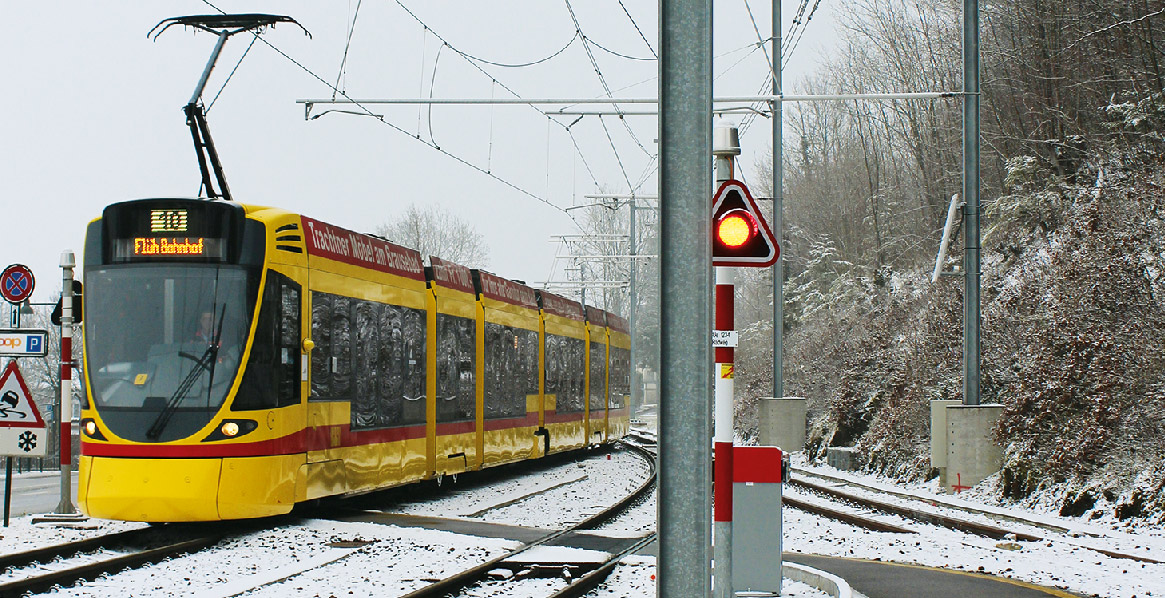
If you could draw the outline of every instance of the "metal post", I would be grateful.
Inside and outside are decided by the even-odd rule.
[[[218,33],[218,39],[210,57],[199,80],[188,104],[193,105],[198,103],[207,83],[209,77],[215,65],[223,47],[230,33],[224,30]]]
[[[61,253],[60,264],[62,271],[60,384],[61,383],[60,401],[57,411],[60,421],[60,440],[59,445],[61,478],[60,483],[60,500],[56,513],[61,514],[71,514],[76,512],[71,500],[72,495],[71,484],[71,458],[72,454],[71,437],[72,399],[71,388],[73,315],[72,311],[74,255],[70,249]]]
[[[12,485],[13,465],[13,457],[8,456],[6,460],[6,473],[3,510],[3,527],[7,528],[9,525]]]
[[[732,476],[734,429],[734,380],[732,373],[734,362],[734,348],[717,346],[714,350],[713,378],[714,382],[714,496],[713,527],[714,597],[719,598],[733,598],[732,576],[733,517],[732,502],[733,481]],[[734,295],[735,269],[730,267],[715,267],[714,326],[715,331],[734,331]],[[715,178],[718,185],[733,178],[733,158],[740,153],[737,128],[717,125],[713,131],[713,154],[715,158]]]
[[[965,272],[964,321],[964,394],[963,401],[965,405],[978,405],[980,401],[980,235],[980,112],[979,19],[978,0],[964,0],[964,40],[963,47],[964,69],[964,133],[963,137],[964,165],[963,195],[965,203],[965,247],[964,268]]]
[[[661,372],[660,387],[658,516],[659,550],[657,596],[668,598],[698,598],[710,595],[710,571],[711,351],[711,249],[709,191],[712,183],[708,160],[711,150],[712,67],[712,0],[660,0],[659,87],[661,300]]]
[[[771,104],[772,146],[773,161],[772,170],[773,215],[770,224],[777,243],[783,246],[783,101],[776,101]],[[772,266],[773,286],[773,397],[780,398],[784,396],[783,385],[783,285],[785,257],[788,248],[782,246],[777,262]],[[773,80],[773,95],[783,96],[782,68],[781,11],[781,0],[772,0]]]
[[[632,413],[637,409],[641,398],[641,378],[637,378],[637,361],[635,317],[638,306],[637,285],[637,272],[638,268],[636,240],[636,217],[637,207],[635,197],[630,198],[629,231],[629,240],[630,270],[629,293],[628,326],[630,334],[629,359],[630,375],[632,381],[630,402]]]

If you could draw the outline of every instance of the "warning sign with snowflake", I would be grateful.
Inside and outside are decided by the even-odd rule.
[[[0,456],[45,456],[47,443],[45,423],[40,414],[15,361],[9,362],[0,378]]]

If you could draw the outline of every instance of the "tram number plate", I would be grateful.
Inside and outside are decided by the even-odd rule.
[[[712,330],[712,347],[717,348],[734,348],[738,346],[738,331],[732,330]]]

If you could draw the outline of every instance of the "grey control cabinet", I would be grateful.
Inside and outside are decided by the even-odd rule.
[[[769,592],[779,596],[781,590],[782,572],[782,481],[785,474],[782,451],[776,447],[739,446],[734,448],[733,463],[733,485],[732,580],[734,592]]]

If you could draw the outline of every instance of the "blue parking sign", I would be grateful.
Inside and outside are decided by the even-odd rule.
[[[27,335],[26,350],[30,353],[39,353],[44,351],[41,344],[44,337],[37,335]]]

